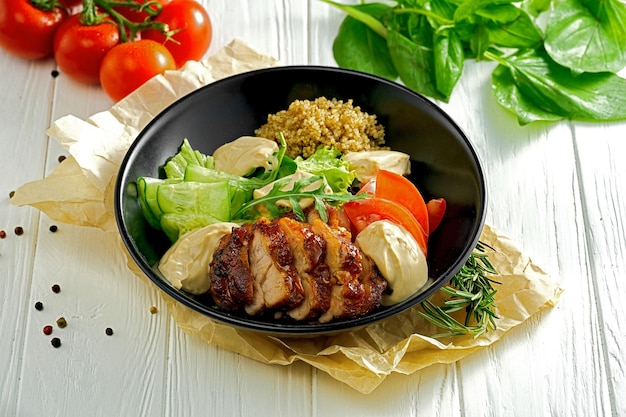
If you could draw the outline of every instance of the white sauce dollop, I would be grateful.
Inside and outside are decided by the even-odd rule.
[[[398,303],[411,296],[425,284],[428,278],[428,269],[425,256],[418,244],[411,234],[402,227],[387,220],[379,220],[371,223],[357,235],[356,242],[363,252],[373,259],[381,273],[387,281],[392,290],[392,294],[384,294],[381,301],[382,305],[387,306]]]
[[[243,136],[233,141],[225,144],[214,151],[213,156],[216,170],[225,172],[241,176],[248,174],[257,168],[263,168],[268,171],[275,169],[278,161],[274,154],[278,152],[279,148],[276,142],[265,138],[249,136]]]
[[[239,227],[237,223],[219,222],[191,231],[180,237],[168,250],[160,260],[158,268],[174,287],[193,294],[202,294],[210,290],[210,280],[208,276],[209,266],[216,248],[221,238],[232,231],[232,227]]]
[[[387,150],[373,150],[369,151],[350,152],[342,156],[344,160],[349,162],[351,170],[355,171],[356,177],[362,184],[375,177],[377,172],[384,169],[402,175],[406,175],[410,174],[410,156],[402,152]]]

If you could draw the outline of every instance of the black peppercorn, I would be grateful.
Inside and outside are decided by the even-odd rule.
[[[6,237],[6,231],[2,230],[0,230],[0,238],[3,239]]]
[[[43,310],[43,303],[39,301],[37,301],[34,306],[36,310],[40,311]]]
[[[56,337],[51,339],[51,343],[53,347],[57,348],[61,346],[61,342],[59,338]]]
[[[60,75],[59,71],[55,69],[51,71],[51,76],[54,78],[58,77]]]
[[[54,284],[51,288],[54,293],[59,293],[60,291],[60,286],[58,284]]]
[[[110,336],[113,335],[113,329],[109,327],[108,326],[105,330],[106,335]]]
[[[23,228],[20,226],[16,226],[14,230],[15,234],[18,235],[18,236],[23,234],[24,232]]]
[[[55,225],[51,225],[49,228],[49,231],[53,233],[55,233],[58,229],[59,228]]]

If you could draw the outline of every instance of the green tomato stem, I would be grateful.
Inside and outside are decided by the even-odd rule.
[[[122,43],[134,40],[139,32],[149,29],[157,30],[169,39],[177,31],[170,31],[168,25],[154,20],[162,11],[162,6],[159,2],[153,1],[149,1],[145,3],[140,3],[135,0],[118,1],[102,0],[83,0],[83,10],[81,11],[80,18],[81,23],[85,25],[96,25],[104,23],[112,23],[118,25],[119,36]],[[138,22],[131,21],[115,9],[118,7],[129,7],[137,11],[141,11],[148,14],[145,20]],[[52,0],[32,0],[43,2]]]

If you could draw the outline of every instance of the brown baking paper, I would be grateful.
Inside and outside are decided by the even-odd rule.
[[[495,250],[487,255],[499,274],[494,278],[502,284],[497,286],[497,330],[488,332],[477,338],[468,336],[440,339],[429,337],[439,331],[417,314],[419,307],[355,331],[335,335],[306,338],[276,337],[234,328],[212,320],[176,302],[162,292],[169,310],[182,330],[215,345],[267,364],[287,365],[297,361],[304,361],[362,393],[371,393],[391,372],[410,374],[435,363],[452,363],[498,340],[508,332],[545,308],[556,305],[562,290],[559,285],[531,261],[508,238],[489,226],[484,227],[480,240]],[[70,156],[44,179],[25,184],[16,191],[10,202],[17,205],[29,205],[37,208],[56,221],[102,229],[126,253],[129,268],[146,282],[152,285],[130,258],[119,238],[113,212],[112,195],[118,169],[129,146],[143,127],[166,106],[195,89],[221,78],[241,72],[277,65],[274,58],[259,53],[242,41],[237,39],[203,62],[189,62],[182,69],[156,77],[108,110],[82,120],[70,115],[55,121],[47,133],[67,149]],[[440,295],[436,294],[431,301],[438,303]]]

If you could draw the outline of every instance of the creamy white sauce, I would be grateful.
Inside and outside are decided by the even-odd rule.
[[[363,252],[373,259],[381,273],[388,282],[389,286],[392,290],[392,294],[384,294],[381,301],[381,305],[388,306],[400,302],[411,296],[426,283],[428,276],[428,270],[425,255],[412,235],[399,225],[386,220],[372,222],[356,236],[356,242]]]
[[[194,294],[202,294],[210,290],[210,281],[208,276],[209,266],[216,248],[221,238],[232,231],[233,227],[240,226],[236,223],[220,222],[191,231],[180,237],[168,250],[161,259],[158,267],[161,272],[175,288]]]
[[[241,176],[248,174],[258,168],[263,168],[268,171],[274,170],[278,162],[274,154],[278,152],[279,148],[276,142],[265,138],[249,136],[243,136],[233,141],[225,144],[218,148],[213,154],[214,161],[216,170],[225,172]]]
[[[351,170],[355,170],[356,178],[362,183],[366,182],[375,177],[377,172],[382,169],[402,175],[406,175],[410,174],[410,155],[398,151],[384,150],[373,150],[371,151],[350,152],[342,156],[344,160],[349,162]]]

